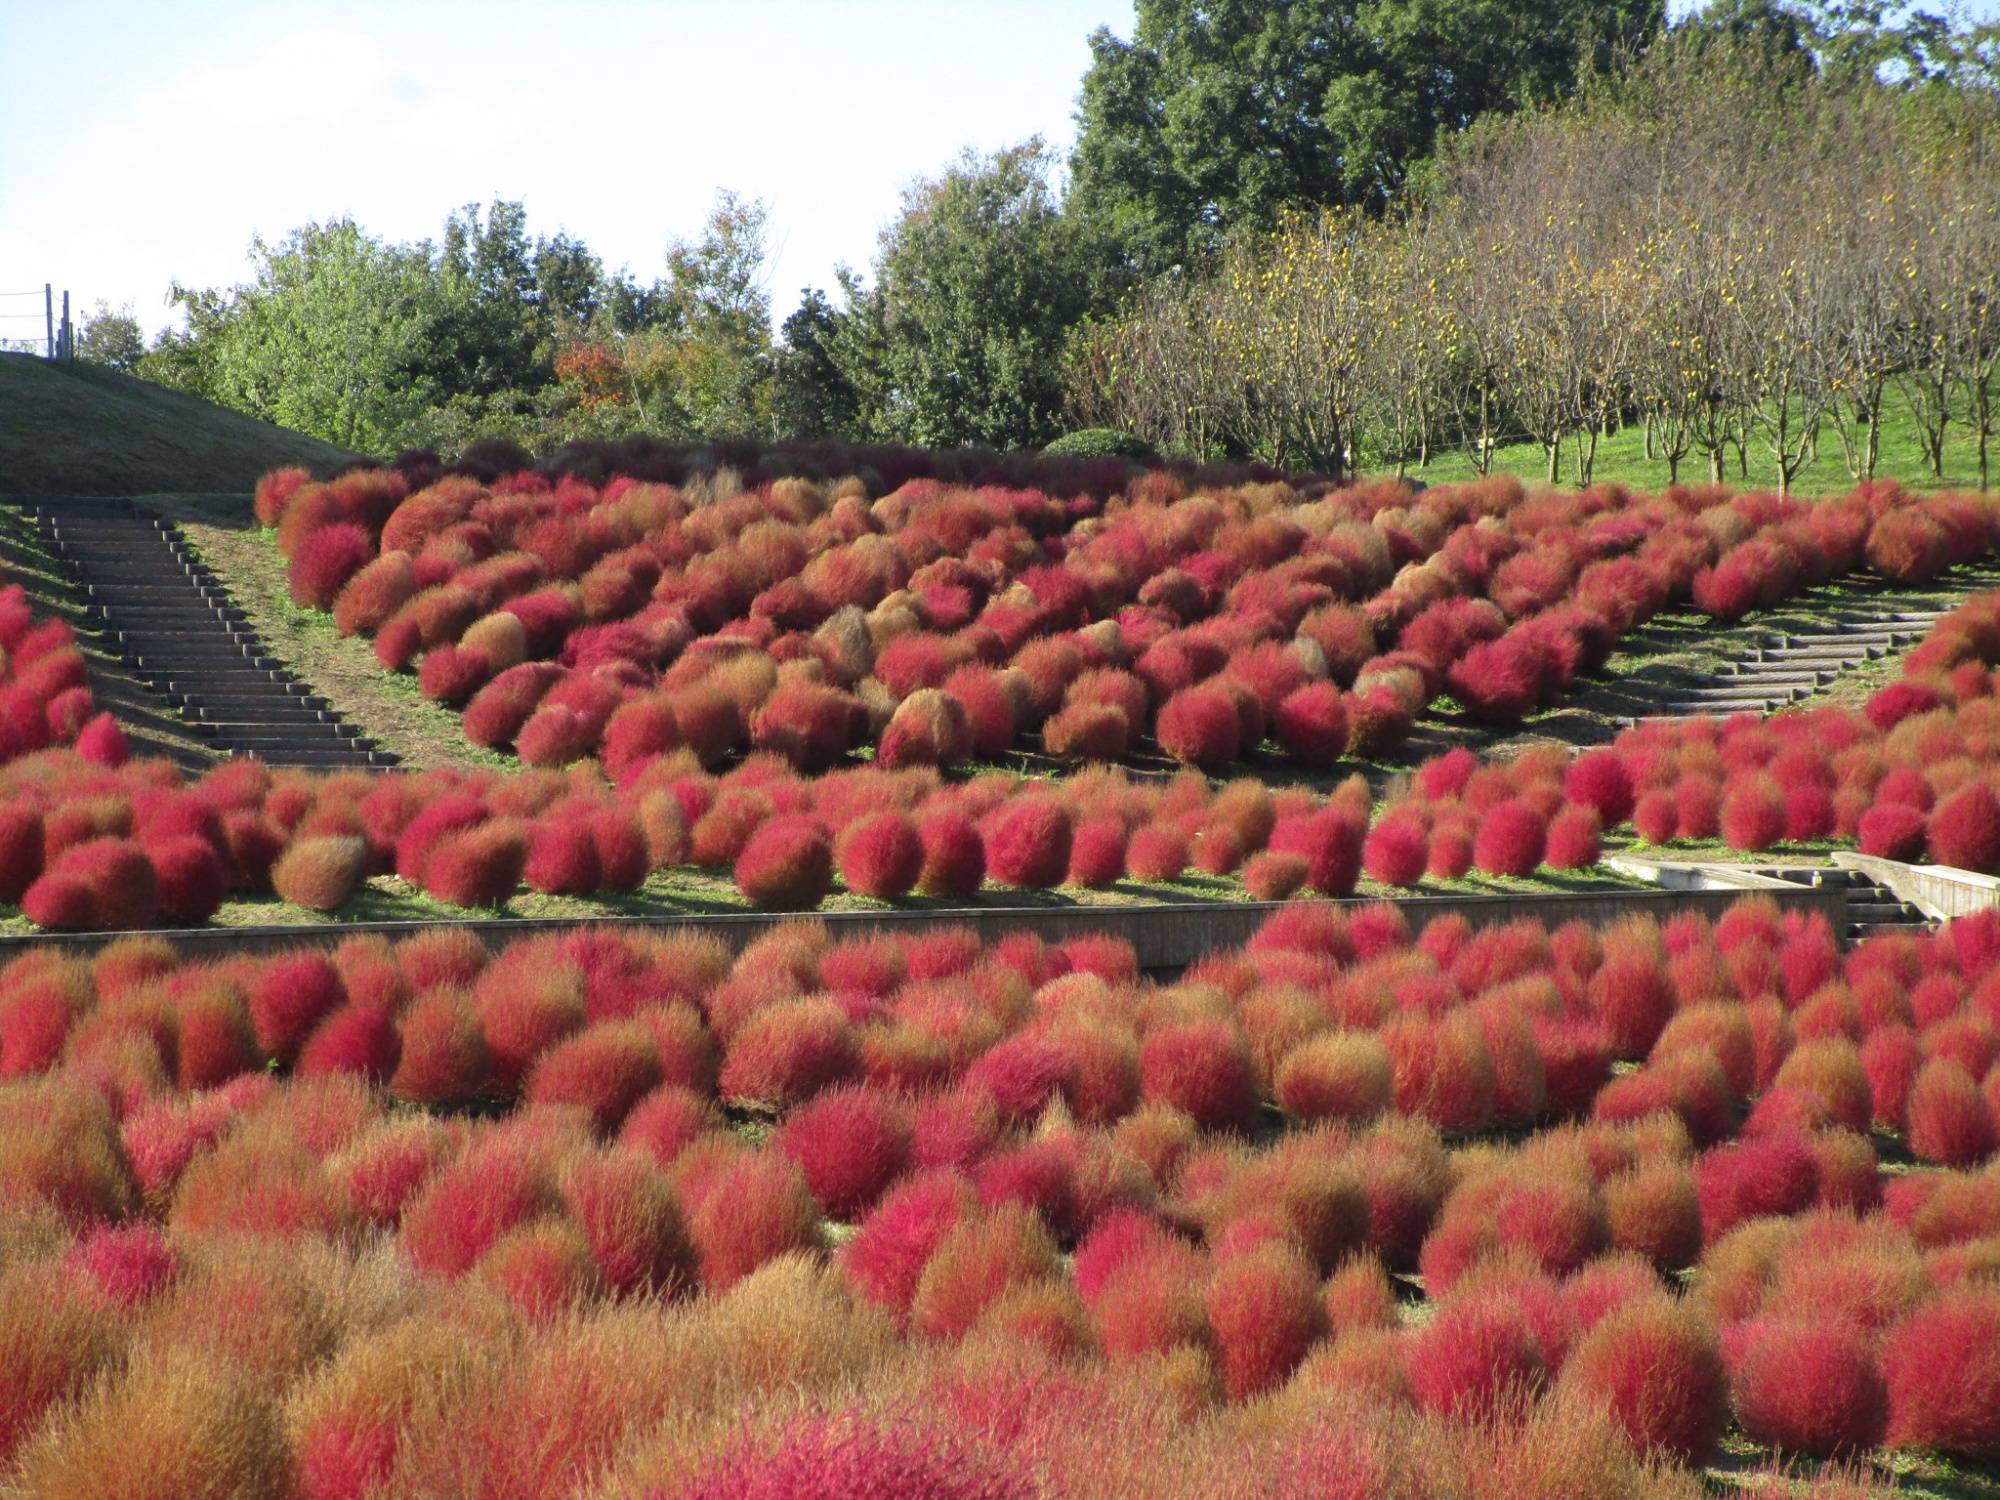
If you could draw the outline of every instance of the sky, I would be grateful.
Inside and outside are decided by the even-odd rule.
[[[390,240],[434,238],[453,207],[500,197],[525,203],[531,235],[567,231],[646,281],[662,273],[667,243],[698,233],[719,188],[767,201],[772,219],[768,285],[780,317],[807,285],[831,289],[836,263],[865,269],[906,185],[937,172],[966,146],[987,152],[1037,135],[1066,148],[1093,29],[1132,33],[1131,0],[609,0],[347,3],[294,0],[0,0],[0,294],[35,290],[36,299],[0,298],[0,314],[31,312],[36,322],[0,321],[0,338],[39,333],[41,285],[70,290],[75,308],[127,304],[150,332],[168,323],[167,285],[225,286],[249,279],[251,239],[346,215]]]
[[[831,289],[837,263],[865,269],[906,185],[936,173],[965,147],[987,152],[1038,135],[1065,149],[1093,29],[1131,35],[1133,0],[194,0],[0,0],[0,294],[68,288],[76,308],[128,305],[149,333],[172,321],[168,285],[228,286],[249,278],[252,238],[278,239],[301,224],[347,216],[389,240],[434,238],[451,209],[500,197],[525,203],[531,234],[565,230],[644,281],[661,274],[668,242],[698,233],[719,188],[767,201],[772,219],[768,286],[780,318],[807,285]],[[0,295],[0,339],[40,334],[40,300]],[[2000,17],[2000,0],[1974,0],[1973,11]],[[1694,0],[1670,0],[1678,17]]]

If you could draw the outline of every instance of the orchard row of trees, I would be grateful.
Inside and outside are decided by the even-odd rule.
[[[1873,477],[1885,400],[1898,397],[1935,476],[1954,433],[1975,444],[1982,486],[2000,415],[2000,114],[1988,89],[1903,89],[1833,75],[1767,37],[1685,27],[1631,69],[1593,81],[1571,104],[1477,130],[1438,161],[1429,193],[1407,213],[1370,218],[1349,210],[1291,216],[1270,232],[1239,238],[1211,274],[1159,277],[1077,342],[1069,391],[1079,421],[1132,431],[1173,452],[1235,451],[1300,468],[1423,464],[1440,445],[1461,445],[1483,472],[1501,440],[1539,442],[1553,481],[1565,465],[1587,483],[1601,434],[1635,421],[1676,476],[1687,459],[1717,480],[1756,451],[1787,487],[1821,444],[1835,442],[1855,478]]]
[[[1993,96],[1993,37],[1915,12],[1892,21],[1873,3],[1722,0],[1669,32],[1661,0],[1139,0],[1132,39],[1098,31],[1079,99],[1077,145],[1066,161],[1038,142],[959,161],[907,190],[866,276],[844,268],[775,327],[765,273],[768,206],[723,194],[700,235],[668,245],[663,275],[644,283],[567,235],[533,236],[520,203],[461,209],[436,241],[388,243],[343,218],[253,246],[253,280],[229,289],[172,288],[187,325],[144,350],[130,321],[106,314],[86,325],[82,353],[367,452],[506,436],[534,446],[643,431],[679,441],[726,435],[1039,446],[1082,421],[1127,428],[1170,450],[1334,469],[1365,456],[1417,462],[1437,445],[1532,434],[1588,464],[1588,430],[1652,406],[1626,370],[1638,341],[1620,324],[1679,315],[1628,300],[1665,266],[1727,296],[1746,278],[1713,284],[1713,227],[1763,225],[1759,266],[1805,253],[1811,226],[1896,176],[1893,153],[1918,136],[1940,161],[1955,140],[1984,151],[1972,103]],[[1764,436],[1733,386],[1722,426],[1660,418],[1661,443],[1709,456]],[[1841,161],[1833,195],[1811,192],[1794,139],[1846,140],[1891,152],[1874,175]],[[1711,87],[1712,48],[1764,56],[1769,78]],[[1957,124],[1909,124],[1909,98],[1957,100]],[[1880,106],[1889,123],[1828,124],[1853,99]],[[1672,194],[1676,213],[1643,225],[1645,181]],[[1619,122],[1619,144],[1590,138],[1600,118]],[[1709,337],[1707,355],[1735,361],[1738,351]]]

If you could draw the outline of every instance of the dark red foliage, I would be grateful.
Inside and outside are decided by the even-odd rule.
[[[2000,798],[1983,782],[1972,782],[1938,803],[1928,819],[1926,834],[1930,857],[1936,863],[1985,874],[2000,872]]]
[[[1503,1295],[1471,1296],[1448,1302],[1411,1338],[1405,1359],[1414,1395],[1425,1410],[1442,1416],[1491,1421],[1513,1403],[1536,1395],[1547,1380],[1548,1368],[1544,1352],[1522,1309]]]
[[[321,527],[304,538],[290,557],[289,586],[292,602],[302,608],[329,611],[347,581],[375,556],[375,545],[369,533],[358,525],[344,523]]]
[[[1613,829],[1631,817],[1635,803],[1635,793],[1630,773],[1618,752],[1607,747],[1585,751],[1569,767],[1564,776],[1564,794],[1570,802],[1591,807],[1598,813],[1601,828]]]
[[[1712,1242],[1742,1221],[1763,1215],[1795,1214],[1812,1205],[1819,1192],[1819,1164],[1810,1137],[1796,1130],[1776,1130],[1707,1153],[1696,1168],[1705,1237]]]
[[[1742,1333],[1742,1351],[1733,1370],[1737,1417],[1748,1435],[1791,1451],[1821,1456],[1866,1451],[1881,1442],[1888,1421],[1888,1392],[1865,1333],[1847,1324],[1759,1319]]]
[[[986,857],[984,840],[970,817],[955,809],[942,808],[920,814],[917,825],[925,853],[917,887],[928,896],[967,898],[978,891],[986,875]]]
[[[800,814],[770,818],[753,832],[736,860],[734,874],[737,888],[752,904],[766,910],[802,911],[817,908],[832,888],[833,852],[823,827],[814,819]]]
[[[1370,878],[1385,884],[1406,887],[1416,887],[1426,872],[1429,850],[1428,833],[1420,816],[1410,810],[1392,812],[1384,816],[1370,832],[1364,846],[1364,869]]]
[[[883,899],[895,899],[910,893],[922,875],[925,862],[924,842],[915,823],[905,812],[886,811],[860,818],[842,833],[838,847],[838,863],[843,882],[855,893]]]
[[[1344,693],[1332,682],[1311,682],[1299,688],[1280,701],[1275,714],[1276,738],[1287,753],[1308,764],[1323,765],[1335,762],[1347,751],[1349,733]]]
[[[1255,1122],[1259,1101],[1254,1064],[1247,1039],[1232,1022],[1219,1019],[1158,1024],[1146,1033],[1140,1050],[1144,1098],[1181,1109],[1205,1128],[1247,1131]]]
[[[295,1072],[303,1077],[332,1073],[356,1075],[372,1083],[383,1083],[395,1072],[402,1045],[393,1014],[373,1004],[350,1003],[333,1013],[315,1030],[299,1056]]]
[[[1869,808],[1861,817],[1858,829],[1860,851],[1865,854],[1907,862],[1921,859],[1924,853],[1929,822],[1922,810],[1903,803],[1881,802]]]
[[[1494,875],[1526,876],[1542,863],[1546,850],[1548,826],[1543,814],[1523,798],[1504,802],[1491,809],[1480,823],[1474,838],[1474,861],[1482,872]]]
[[[1218,768],[1236,759],[1241,749],[1241,722],[1230,696],[1219,687],[1203,684],[1177,691],[1160,709],[1154,729],[1163,750],[1181,761],[1207,768]]]
[[[830,1218],[850,1223],[868,1211],[910,1162],[913,1136],[905,1108],[886,1095],[865,1085],[825,1092],[794,1111],[773,1137],[773,1146],[798,1162],[816,1199]]]
[[[997,813],[985,837],[986,869],[998,883],[1025,888],[1051,888],[1060,884],[1067,874],[1072,838],[1070,814],[1052,797],[1027,796],[1012,800]]]

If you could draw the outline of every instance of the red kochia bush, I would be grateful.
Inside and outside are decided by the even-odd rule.
[[[1409,1340],[1405,1360],[1413,1391],[1424,1410],[1447,1417],[1492,1420],[1512,1402],[1536,1394],[1548,1378],[1544,1353],[1521,1308],[1502,1295],[1484,1295],[1449,1301]]]
[[[144,848],[159,881],[161,918],[175,926],[195,926],[204,923],[219,910],[227,894],[228,871],[214,844],[194,833],[147,839]]]
[[[395,1072],[402,1048],[393,1015],[371,1004],[350,1003],[332,1014],[315,1031],[299,1056],[296,1071],[299,1076],[335,1073],[353,1074],[374,1083],[384,1082]]]
[[[832,887],[833,855],[823,827],[814,819],[800,814],[771,818],[753,832],[735,863],[735,882],[740,893],[760,910],[809,911],[821,904]]]
[[[1722,806],[1721,831],[1726,842],[1735,849],[1752,853],[1767,849],[1784,838],[1788,823],[1784,790],[1772,777],[1760,773],[1743,777],[1729,786]]]
[[[292,602],[300,608],[329,611],[347,582],[375,557],[375,546],[368,532],[360,526],[345,523],[321,527],[304,538],[292,555],[289,567],[289,586]]]
[[[1509,800],[1491,809],[1478,827],[1474,841],[1474,861],[1482,872],[1494,875],[1527,876],[1542,862],[1545,853],[1548,828],[1543,815],[1525,800]]]
[[[250,987],[249,1012],[260,1048],[288,1066],[317,1024],[344,1003],[346,995],[337,969],[323,951],[305,950],[268,959]]]
[[[1346,752],[1349,733],[1344,695],[1332,682],[1312,682],[1295,690],[1279,703],[1276,715],[1276,737],[1285,751],[1296,759],[1315,765],[1332,764]]]
[[[1714,1452],[1728,1414],[1728,1384],[1715,1334],[1692,1309],[1657,1294],[1641,1294],[1639,1299],[1609,1313],[1582,1337],[1562,1367],[1562,1383],[1601,1403],[1635,1449],[1683,1464],[1700,1464]]]
[[[1584,869],[1596,864],[1601,856],[1600,819],[1596,811],[1589,806],[1571,805],[1560,810],[1549,825],[1545,859],[1552,868],[1562,870]]]
[[[847,1280],[864,1298],[888,1310],[899,1322],[906,1317],[928,1260],[953,1230],[979,1210],[971,1182],[951,1171],[933,1171],[910,1178],[888,1194],[841,1251],[839,1264]]]
[[[1231,1398],[1243,1401],[1279,1387],[1291,1376],[1312,1345],[1326,1332],[1327,1318],[1315,1269],[1290,1247],[1274,1245],[1224,1260],[1208,1284],[1205,1299],[1208,1321],[1220,1348],[1223,1379]]]
[[[797,1166],[777,1151],[748,1151],[731,1145],[718,1165],[702,1174],[705,1180],[695,1189],[682,1171],[689,1157],[677,1164],[678,1185],[699,1259],[701,1280],[712,1291],[724,1291],[776,1256],[816,1246],[819,1239],[817,1207]]]
[[[1051,797],[1028,796],[1014,799],[998,813],[987,834],[985,851],[987,870],[1000,883],[1025,888],[1053,888],[1066,876],[1071,851],[1072,831],[1069,813]]]
[[[1866,1450],[1881,1442],[1887,1423],[1888,1394],[1865,1333],[1843,1322],[1816,1323],[1761,1319],[1744,1332],[1743,1350],[1733,1374],[1738,1421],[1751,1436],[1793,1451],[1822,1456]]]
[[[1975,1167],[1996,1149],[1996,1132],[1993,1107],[1960,1063],[1939,1057],[1925,1065],[1913,1084],[1906,1106],[1906,1135],[1912,1151],[1923,1160],[1955,1167]]]
[[[424,864],[423,885],[427,893],[449,904],[466,907],[497,907],[516,890],[529,853],[527,838],[519,826],[508,820],[496,820],[447,837]]]
[[[1933,1450],[1979,1460],[2000,1460],[2000,1289],[1984,1286],[1949,1290],[1890,1332],[1881,1347],[1881,1362],[1888,1388],[1890,1411],[1887,1440],[1892,1446]]]
[[[873,897],[893,900],[913,890],[924,869],[924,843],[914,822],[904,812],[886,811],[860,818],[844,832],[839,842],[838,859],[841,877],[851,891]]]
[[[773,1146],[798,1163],[815,1198],[829,1218],[850,1223],[868,1211],[909,1164],[912,1147],[912,1130],[905,1109],[882,1092],[864,1086],[838,1089],[819,1096],[792,1112],[773,1138]]]
[[[1163,750],[1180,761],[1208,768],[1218,768],[1236,759],[1241,749],[1241,721],[1230,695],[1217,686],[1202,684],[1175,693],[1160,709],[1154,730]]]
[[[1248,1131],[1254,1123],[1258,1107],[1255,1066],[1247,1039],[1233,1023],[1222,1019],[1160,1023],[1147,1032],[1141,1047],[1142,1092],[1148,1102],[1169,1104],[1185,1112],[1204,1128]]]
[[[1596,811],[1604,828],[1615,828],[1631,816],[1636,800],[1631,776],[1621,756],[1615,750],[1600,748],[1587,751],[1578,757],[1566,771],[1563,784],[1565,797],[1572,803],[1588,806]]]
[[[918,818],[918,828],[925,854],[917,886],[925,895],[964,898],[975,894],[984,880],[986,865],[984,842],[972,820],[960,810],[944,808],[926,812]]]
[[[663,1081],[659,1048],[645,1026],[639,1022],[617,1021],[596,1024],[550,1048],[537,1059],[525,1082],[523,1097],[528,1104],[574,1105],[583,1109],[600,1132],[614,1132],[634,1105]]]
[[[1972,782],[1938,803],[1928,819],[1926,834],[1931,859],[1937,863],[1981,873],[2000,873],[2000,800],[1984,782]]]
[[[140,846],[127,839],[101,837],[66,849],[23,896],[23,910],[30,920],[47,930],[128,930],[150,926],[158,912],[159,890],[156,872]]]
[[[1924,811],[1906,804],[1882,802],[1871,807],[1862,815],[1857,829],[1861,853],[1907,862],[1923,857],[1929,822]]]
[[[1406,812],[1398,810],[1385,815],[1370,832],[1364,846],[1363,867],[1371,879],[1390,885],[1413,887],[1420,882],[1426,870],[1429,851],[1428,835],[1421,819],[1413,810]]]
[[[1779,1130],[1711,1151],[1702,1158],[1696,1172],[1705,1235],[1712,1242],[1745,1220],[1762,1215],[1790,1215],[1811,1206],[1819,1191],[1819,1170],[1811,1139],[1799,1131]]]
[[[873,1426],[860,1417],[811,1414],[792,1419],[775,1438],[738,1439],[727,1452],[707,1460],[671,1492],[656,1494],[656,1500],[794,1500],[809,1495],[821,1500],[1024,1500],[1040,1491],[1005,1458],[966,1447],[947,1432],[933,1427]]]
[[[768,1006],[752,1015],[731,1038],[719,1081],[724,1099],[781,1108],[798,1102],[827,1086],[851,1076],[860,1068],[860,1050],[840,1006],[824,999],[789,1001]]]

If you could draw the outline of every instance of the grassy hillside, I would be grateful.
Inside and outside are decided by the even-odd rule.
[[[292,462],[323,468],[354,458],[347,450],[185,394],[93,365],[53,363],[22,354],[0,354],[0,493],[130,495],[164,491],[249,491],[263,472]]]

